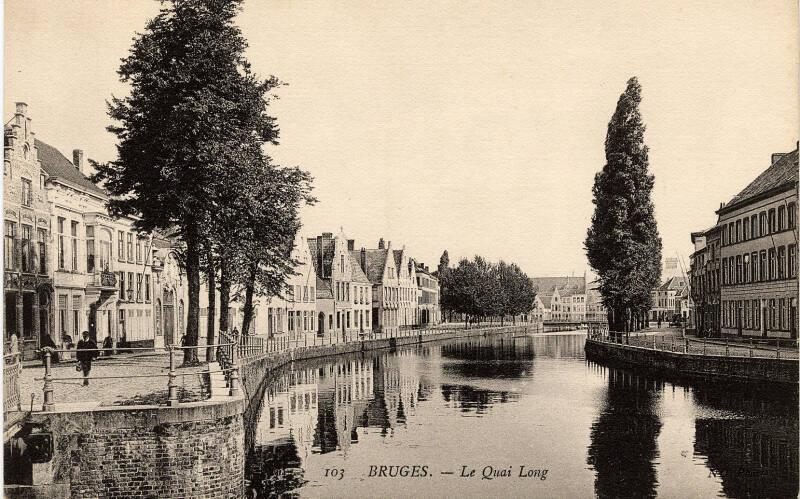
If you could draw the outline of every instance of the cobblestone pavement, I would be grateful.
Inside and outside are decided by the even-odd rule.
[[[77,362],[69,360],[53,364],[52,373],[54,380],[53,385],[56,408],[60,405],[81,403],[90,406],[104,406],[150,404],[165,404],[168,399],[167,389],[169,366],[169,357],[167,353],[147,353],[145,354],[124,354],[95,360],[92,365],[89,386],[83,386],[83,376],[81,371],[76,371]],[[30,410],[32,394],[34,410],[40,410],[43,400],[43,387],[44,367],[40,364],[27,363],[20,378],[20,393],[23,409]],[[184,402],[203,399],[204,396],[200,372],[205,369],[205,365],[177,369],[180,400]],[[117,377],[109,379],[101,379],[104,377]]]

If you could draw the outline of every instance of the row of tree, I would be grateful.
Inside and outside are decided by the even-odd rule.
[[[214,344],[216,292],[220,302],[219,329],[229,330],[228,304],[232,291],[241,290],[244,301],[243,333],[248,331],[253,317],[253,296],[281,293],[286,277],[293,272],[292,251],[295,236],[300,226],[298,211],[301,204],[314,202],[311,192],[311,176],[298,168],[279,167],[265,152],[265,146],[278,144],[279,129],[275,118],[266,111],[275,89],[282,84],[275,76],[263,79],[254,73],[244,55],[247,44],[234,20],[241,8],[241,0],[170,0],[134,39],[132,47],[118,71],[121,81],[130,87],[130,95],[109,101],[109,115],[115,123],[107,128],[118,138],[116,161],[95,164],[95,181],[102,182],[111,195],[108,207],[113,216],[136,216],[135,228],[143,233],[162,232],[179,241],[179,255],[187,275],[188,293],[186,345],[198,345],[200,284],[206,279],[209,296],[208,343]],[[184,362],[193,363],[195,352],[188,349]]]
[[[506,317],[511,317],[513,321],[517,315],[528,313],[532,309],[535,296],[533,281],[514,263],[507,263],[501,260],[498,264],[492,263],[480,256],[476,256],[471,260],[462,258],[455,267],[449,267],[449,256],[446,250],[441,257],[437,272],[440,288],[440,304],[444,314],[462,314],[470,321],[481,321],[498,319],[503,323]]]

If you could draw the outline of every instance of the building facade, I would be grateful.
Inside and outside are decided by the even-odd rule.
[[[583,323],[589,321],[606,321],[606,313],[594,284],[589,282],[589,278],[585,275],[581,277],[542,277],[532,278],[536,294],[531,315],[533,319],[538,321]]]
[[[797,270],[797,248],[798,150],[789,153],[772,155],[771,165],[746,187],[718,210],[718,225],[721,235],[721,334],[728,336],[745,336],[775,338],[796,338],[798,289]]]
[[[690,258],[690,282],[693,310],[691,314],[697,334],[701,336],[714,337],[719,336],[720,330],[720,228],[716,226],[703,231],[692,233],[691,237],[695,250]]]
[[[418,292],[419,326],[425,327],[441,323],[441,311],[439,301],[440,292],[438,279],[430,272],[428,266],[416,263],[416,276]]]
[[[661,285],[651,291],[652,306],[649,312],[649,317],[650,321],[677,322],[679,317],[688,320],[688,304],[682,305],[682,300],[688,296],[688,284],[685,278],[678,277],[668,277]],[[686,317],[683,317],[683,312],[686,312]]]
[[[16,334],[19,342],[19,347],[26,359],[33,358],[45,335],[55,336],[54,298],[51,260],[52,244],[51,222],[45,182],[46,174],[40,163],[37,144],[26,104],[17,102],[14,116],[4,127],[4,317],[5,342],[9,342],[12,334]]]

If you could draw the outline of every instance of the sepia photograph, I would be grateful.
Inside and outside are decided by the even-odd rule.
[[[504,0],[307,0],[2,0],[4,162],[3,190],[3,495],[10,499],[247,498],[797,498],[800,492],[798,367],[798,148],[800,137],[800,2],[796,0]]]

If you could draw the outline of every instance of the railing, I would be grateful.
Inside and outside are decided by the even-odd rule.
[[[734,342],[723,340],[710,341],[702,339],[687,338],[674,335],[638,335],[632,332],[628,335],[611,333],[606,332],[605,334],[590,334],[589,337],[594,340],[606,343],[622,344],[632,347],[650,350],[715,357],[739,357],[785,359],[798,359],[798,349],[794,347],[781,347],[779,342],[774,346],[761,344],[752,341],[748,343]]]
[[[57,349],[45,348],[39,351],[44,362],[44,376],[31,379],[43,382],[44,399],[41,407],[43,411],[55,411],[56,383],[73,385],[82,380],[134,380],[142,378],[166,379],[166,401],[163,391],[154,391],[148,386],[140,394],[129,384],[119,383],[120,387],[112,390],[116,396],[127,395],[126,389],[130,389],[130,396],[120,403],[127,405],[151,404],[176,406],[181,403],[181,378],[185,382],[187,376],[224,375],[229,396],[236,396],[240,391],[240,366],[243,361],[261,356],[292,351],[300,352],[320,346],[362,342],[368,340],[396,338],[412,338],[422,342],[424,337],[446,334],[460,335],[466,333],[486,331],[524,334],[541,331],[541,325],[524,323],[519,325],[490,326],[468,329],[457,327],[438,327],[423,329],[406,329],[383,333],[363,332],[339,332],[320,337],[313,333],[302,338],[291,339],[288,335],[271,338],[251,335],[233,335],[223,331],[218,334],[218,342],[214,345],[188,346],[184,347],[170,346],[163,348],[133,347],[125,348],[126,355],[109,359],[110,367],[114,367],[113,362],[118,361],[127,369],[131,367],[140,371],[121,373],[116,367],[110,370],[110,375],[91,374],[85,378],[71,369],[58,370],[58,377],[53,368],[55,354],[86,352],[109,355],[114,353],[114,349]],[[198,353],[209,348],[214,349],[219,368],[214,367],[213,362],[206,364],[204,370],[184,371],[178,367],[179,360],[183,358],[186,350],[197,349]],[[6,407],[14,407],[20,404],[19,375],[22,363],[17,362],[12,372],[6,371],[5,383],[6,391]],[[107,393],[71,389],[65,392],[66,397],[78,395],[84,403],[86,396],[110,397]],[[206,384],[204,380],[198,385],[203,392]],[[209,388],[215,386],[210,378]],[[6,369],[12,369],[12,364],[7,364]],[[191,363],[185,367],[190,368],[196,365]],[[94,365],[104,366],[102,361]]]
[[[20,377],[22,370],[21,353],[16,352],[5,355],[3,359],[3,374],[4,396],[4,414],[15,411],[21,411],[20,381]]]

